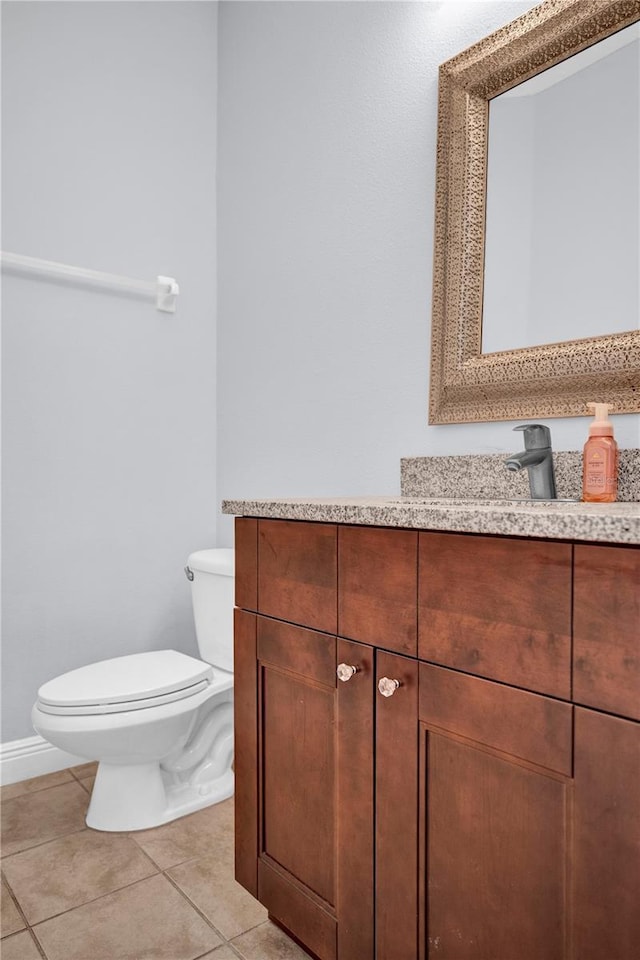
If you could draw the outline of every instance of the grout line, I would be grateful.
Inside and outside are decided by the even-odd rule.
[[[155,869],[159,873],[164,873],[163,868],[139,845],[141,844],[136,843],[134,834],[127,834],[128,838],[132,840],[136,845],[140,853],[144,854],[143,855]]]
[[[214,951],[220,949],[224,946],[230,950],[234,957],[238,957],[241,960],[247,960],[246,955],[242,953],[233,945],[231,941],[225,941],[225,942],[218,947],[219,948],[214,948]],[[207,953],[203,956],[206,957]]]
[[[143,877],[112,890],[108,891],[81,903],[48,917],[38,921],[29,928],[33,930],[49,921],[81,909],[104,898],[118,893],[135,885],[154,878],[155,877],[161,875],[157,873],[149,876]]]
[[[268,915],[267,918],[239,933],[234,936],[233,939],[228,941],[229,945],[232,945],[233,941],[239,939],[248,933],[253,931],[260,927],[272,922]],[[287,938],[291,940],[290,936]],[[296,943],[292,940],[291,942]],[[285,931],[280,931],[283,933]],[[288,936],[287,934],[284,935]]]
[[[78,777],[76,777],[76,783],[80,784],[83,790],[91,796],[93,791],[93,787],[91,787],[91,791],[85,784],[85,780],[90,780],[93,775],[92,773],[87,777],[83,777],[82,780]]]
[[[29,932],[36,946],[41,957],[44,957],[44,960],[47,960],[47,956],[42,945],[38,939],[38,935],[32,927],[29,927]]]
[[[69,767],[71,768],[66,768],[69,773],[77,780],[79,781],[87,778],[96,775],[97,769],[91,773],[87,773],[86,771],[81,775],[75,773],[73,768]],[[92,761],[97,762],[98,761]]]
[[[29,928],[29,923],[15,894],[5,874],[2,872],[2,883],[17,909],[18,912],[24,923],[26,928]]]
[[[164,873],[165,870],[171,869],[176,866],[188,861],[183,861],[163,867],[153,859],[153,858],[144,848],[140,842],[138,842],[138,836],[139,836],[147,832],[143,830],[144,831],[130,831],[127,835],[133,840],[140,851],[146,856],[159,872]],[[157,828],[149,828],[153,830]]]
[[[223,947],[226,947],[231,950],[232,954],[236,957],[240,958],[240,960],[246,960],[245,955],[239,953],[235,947],[228,941],[224,941],[223,943],[213,948],[213,953],[219,950]],[[208,950],[206,952],[200,955],[193,960],[202,960],[207,957],[211,956],[212,951]]]
[[[246,960],[245,955],[239,952],[237,948],[230,941],[225,944],[232,950],[233,954],[241,959],[239,960]]]
[[[6,936],[2,938],[0,942],[3,948],[12,940],[26,933],[30,938],[32,943],[35,943],[39,956],[47,960],[45,955],[42,950],[42,948],[37,939],[32,933],[31,928],[27,928]]]
[[[3,863],[11,858],[38,848],[61,839],[81,833],[88,829],[85,824],[83,827],[77,830],[73,830],[67,833],[47,838],[47,839],[24,848],[5,855],[0,858],[0,863]]]
[[[34,796],[56,788],[65,786],[77,780],[78,779],[72,776],[68,779],[58,783],[46,785],[36,789],[25,790],[25,791],[12,797],[6,798],[0,797],[0,803],[5,804],[10,803],[16,800],[22,800],[26,797]],[[13,786],[15,784],[3,784],[1,788]],[[71,772],[69,771],[53,771],[56,772]],[[42,776],[49,776],[52,774],[44,774]],[[39,777],[26,779],[40,779]],[[18,783],[24,781],[16,781]]]
[[[163,876],[169,881],[174,888],[201,917],[222,940],[222,944],[218,945],[220,946],[229,942],[227,938],[223,934],[214,924],[210,919],[191,899],[182,888],[178,885],[176,881],[166,873],[163,872]]]
[[[31,934],[32,940],[35,944],[38,951],[43,960],[47,960],[46,954],[43,947],[34,931],[29,926],[29,933]]]

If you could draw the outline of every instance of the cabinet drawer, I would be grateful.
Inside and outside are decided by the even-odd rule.
[[[559,701],[421,662],[419,677],[419,719],[426,724],[460,736],[567,776],[572,773],[572,705]]]
[[[333,634],[337,633],[337,528],[332,524],[276,520],[260,520],[258,526],[258,608],[260,613]]]
[[[575,546],[574,573],[574,698],[577,702],[640,720],[640,549],[590,545]]]
[[[419,550],[418,650],[420,658],[507,683],[568,699],[571,688],[571,545],[553,542],[421,532]]]
[[[341,526],[338,530],[338,633],[342,636],[397,652],[415,656],[417,652],[417,570],[418,534],[414,531],[374,528]]]

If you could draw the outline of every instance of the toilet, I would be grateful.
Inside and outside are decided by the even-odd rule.
[[[191,583],[193,607],[200,660],[174,650],[161,650],[123,656],[90,664],[52,679],[41,686],[31,715],[34,728],[43,738],[64,751],[100,762],[86,819],[88,826],[101,831],[126,831],[152,828],[232,796],[234,788],[233,761],[233,650],[234,550],[212,549],[191,553],[185,571]]]

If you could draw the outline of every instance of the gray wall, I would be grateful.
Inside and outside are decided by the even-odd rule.
[[[511,451],[520,445],[510,423],[428,426],[427,414],[438,64],[531,7],[529,1],[489,2],[393,3],[222,3],[220,11],[218,206],[219,268],[218,497],[398,494],[401,456]],[[556,449],[577,449],[585,443],[587,419],[549,420]],[[639,446],[640,417],[613,418],[621,446]],[[218,526],[222,540],[231,542],[231,521],[224,517]]]
[[[157,312],[153,303],[81,287],[3,274],[4,362],[4,519],[3,742],[33,735],[29,715],[38,685],[58,673],[98,659],[168,646],[196,654],[189,588],[182,569],[190,550],[215,545],[215,212],[217,4],[193,2],[3,3],[3,246],[5,250],[144,279],[162,274],[175,275],[182,289],[175,316]]]

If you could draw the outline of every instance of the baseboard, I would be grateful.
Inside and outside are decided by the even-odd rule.
[[[77,757],[55,747],[39,736],[32,737],[0,744],[0,781],[3,785],[12,783],[53,772],[86,762],[86,758]]]

